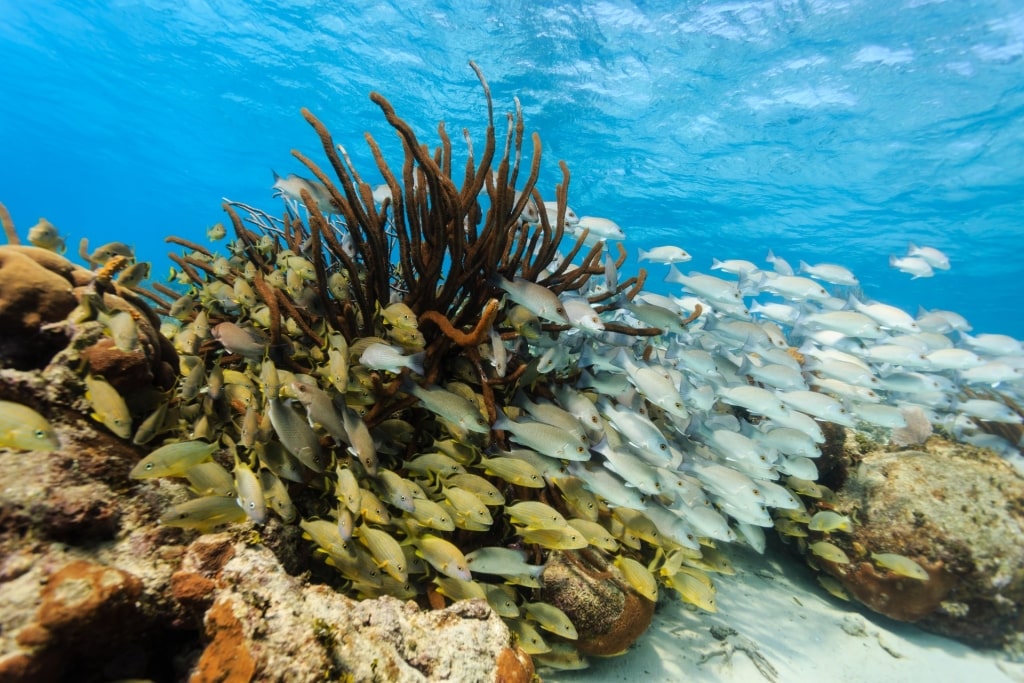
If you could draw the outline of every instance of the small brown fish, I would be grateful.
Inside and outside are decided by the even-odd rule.
[[[261,360],[266,352],[266,344],[256,338],[247,330],[231,322],[222,322],[214,327],[211,331],[214,338],[218,340],[230,353],[235,353],[251,360]]]
[[[45,218],[41,217],[35,226],[30,228],[28,232],[28,240],[34,246],[59,253],[66,252],[66,245],[64,239],[60,235],[56,227]]]

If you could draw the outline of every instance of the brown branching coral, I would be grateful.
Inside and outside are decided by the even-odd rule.
[[[0,226],[3,230],[9,244],[14,245],[20,245],[20,239],[15,228],[12,220],[8,211],[4,205],[0,202]]]
[[[493,325],[503,325],[503,310],[487,302],[502,294],[490,284],[495,275],[536,281],[557,293],[581,290],[592,275],[603,272],[601,243],[591,246],[579,266],[572,263],[587,239],[585,231],[561,263],[553,266],[564,231],[569,172],[562,162],[562,181],[555,190],[559,209],[554,226],[543,211],[537,224],[528,224],[519,219],[528,202],[542,202],[534,187],[539,173],[540,140],[533,135],[534,156],[521,191],[514,188],[522,170],[524,130],[521,108],[511,115],[496,168],[491,168],[498,146],[489,87],[477,67],[473,65],[487,98],[488,120],[483,153],[477,162],[469,138],[464,181],[458,188],[451,176],[454,154],[443,123],[438,130],[442,145],[430,152],[382,94],[370,95],[399,135],[406,159],[398,174],[388,165],[372,135],[365,136],[390,194],[378,207],[371,186],[359,175],[344,149],[335,143],[325,125],[306,109],[301,112],[320,138],[334,178],[302,152],[292,152],[313,173],[344,225],[351,247],[342,244],[336,229],[307,189],[300,196],[308,212],[308,226],[297,217],[286,217],[284,229],[272,239],[289,250],[309,255],[315,274],[316,314],[294,302],[284,290],[268,288],[266,278],[276,268],[267,249],[267,236],[249,230],[234,206],[225,205],[237,237],[237,249],[256,269],[252,286],[270,310],[271,347],[281,344],[282,315],[293,321],[316,346],[323,346],[322,322],[351,341],[375,334],[375,315],[398,296],[422,321],[431,321],[446,339],[427,345],[425,365],[432,368],[455,347],[464,348],[480,344]],[[212,278],[231,284],[235,275],[216,273],[207,248],[177,237],[167,240],[191,250],[191,255],[170,255],[177,265],[196,286],[205,286]],[[615,293],[631,299],[643,284],[642,278],[626,281]],[[348,299],[331,295],[331,276],[346,280]],[[612,329],[635,335],[651,335],[661,331],[608,323]],[[486,213],[481,206],[481,195],[487,195]],[[460,330],[473,329],[468,338]]]

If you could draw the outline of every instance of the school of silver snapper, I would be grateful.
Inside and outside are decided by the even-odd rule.
[[[422,341],[415,318],[397,302],[380,312],[380,336],[350,344],[331,334],[326,350],[291,348],[319,367],[313,375],[294,375],[273,366],[259,333],[267,315],[248,286],[250,268],[229,243],[230,257],[192,252],[214,272],[238,274],[232,288],[215,278],[176,301],[163,328],[183,356],[176,415],[164,404],[133,430],[128,409],[92,388],[97,417],[142,444],[176,424],[189,423],[188,440],[172,440],[143,459],[132,472],[133,478],[186,477],[196,497],[166,511],[160,522],[207,531],[248,518],[264,524],[271,511],[290,523],[300,516],[285,481],[321,488],[330,501],[324,516],[298,520],[306,534],[359,595],[417,595],[423,588],[410,577],[428,578],[448,598],[482,597],[490,602],[542,665],[583,666],[569,644],[576,636],[571,623],[556,607],[528,600],[544,566],[521,548],[479,544],[467,553],[447,539],[453,530],[490,532],[503,516],[520,546],[551,550],[593,546],[607,551],[637,591],[653,600],[661,583],[702,609],[715,610],[714,588],[706,573],[732,571],[714,544],[742,539],[760,552],[765,546],[764,528],[813,523],[800,496],[820,497],[815,462],[824,438],[819,421],[892,434],[906,444],[920,441],[937,425],[966,442],[995,448],[1020,467],[1020,446],[982,428],[984,422],[1022,423],[1020,414],[1008,407],[1021,399],[1024,353],[1021,342],[1002,335],[970,335],[966,319],[946,310],[917,315],[860,296],[856,277],[841,265],[800,263],[800,275],[769,251],[770,271],[746,261],[714,261],[722,276],[678,270],[691,256],[677,245],[640,251],[640,259],[664,270],[675,296],[641,292],[631,300],[621,297],[600,311],[589,302],[616,288],[620,277],[609,254],[604,273],[572,296],[557,296],[530,282],[496,280],[513,334],[492,332],[482,350],[500,377],[512,356],[533,365],[529,380],[546,384],[553,401],[520,390],[490,426],[471,386],[462,381],[435,388],[403,383],[451,438],[435,440],[435,448],[388,470],[377,459],[408,440],[412,425],[395,418],[368,430],[360,409],[374,401],[369,373],[421,373]],[[266,240],[266,253],[276,258],[280,286],[299,300],[315,278],[306,258]],[[610,220],[565,210],[567,234],[607,243],[626,239],[620,227]],[[570,519],[540,501],[508,502],[494,482],[559,492]],[[243,360],[243,372],[198,357],[200,345],[212,339]],[[613,322],[665,331],[652,339],[604,329]],[[212,405],[225,399],[245,409],[239,426]],[[517,448],[504,453],[489,443],[491,430],[504,430]],[[207,311],[249,322],[209,325]],[[230,471],[212,459],[222,445],[235,463]],[[250,217],[271,238],[275,229],[266,213]],[[531,202],[522,215],[525,222],[538,221],[539,208]],[[280,181],[278,187],[295,212],[302,206]],[[327,437],[346,450],[338,453],[320,446]],[[557,333],[543,331],[543,322],[570,326]],[[316,189],[315,182],[290,175],[290,182]],[[839,529],[850,520],[819,520]],[[224,239],[225,231],[214,228],[209,238]],[[899,566],[897,557],[878,565]]]

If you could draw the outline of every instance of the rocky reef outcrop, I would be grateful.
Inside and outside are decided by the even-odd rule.
[[[390,598],[357,602],[308,577],[309,553],[305,542],[291,529],[275,521],[258,531],[251,525],[236,525],[228,532],[206,535],[156,524],[166,506],[185,497],[184,485],[166,481],[158,487],[130,480],[126,475],[140,457],[140,449],[95,428],[70,405],[60,403],[52,385],[33,372],[2,370],[0,399],[35,400],[56,429],[63,447],[57,452],[0,452],[0,588],[0,681],[62,681],[72,673],[83,681],[143,678],[159,681],[338,680],[420,681],[529,681],[533,663],[515,646],[504,622],[482,601],[460,602],[441,610],[422,611],[413,603]]]
[[[913,448],[885,447],[852,435],[847,439],[845,454],[831,474],[835,495],[819,505],[853,520],[852,532],[809,532],[808,543],[826,538],[846,553],[849,563],[813,557],[815,564],[839,581],[849,594],[879,613],[981,647],[1019,648],[1024,621],[1024,479],[1010,464],[989,450],[952,442],[936,436]],[[927,574],[927,579],[904,575],[877,560],[885,552],[911,560]]]

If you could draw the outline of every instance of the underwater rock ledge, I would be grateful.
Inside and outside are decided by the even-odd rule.
[[[236,525],[228,532],[204,536],[155,524],[166,506],[184,497],[185,486],[168,481],[158,488],[128,480],[127,473],[140,457],[140,449],[92,427],[75,408],[54,398],[53,385],[40,381],[40,373],[0,370],[0,399],[37,404],[61,436],[61,451],[21,453],[0,448],[0,479],[11,484],[0,489],[0,658],[0,681],[62,681],[73,672],[79,681],[143,678],[155,680],[230,681],[265,680],[530,681],[533,670],[529,657],[514,647],[507,627],[483,601],[461,602],[439,611],[421,611],[415,604],[387,597],[364,601],[350,600],[331,588],[288,573],[277,555],[309,557],[303,540],[282,535],[280,522],[262,530],[277,552],[262,544],[252,525]]]
[[[845,481],[836,488],[827,508],[857,520],[852,533],[811,534],[809,541],[828,537],[849,556],[850,563],[836,563],[815,557],[815,564],[838,580],[850,595],[875,611],[981,648],[1003,647],[1013,654],[1024,644],[1024,545],[1019,542],[1024,529],[1024,479],[1014,467],[989,450],[934,437],[911,449],[876,444],[851,433],[846,442],[845,461],[838,470]],[[874,563],[872,553],[897,553],[916,562],[929,578],[925,582]]]

